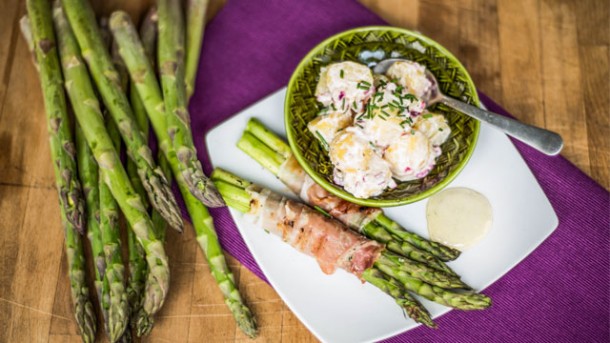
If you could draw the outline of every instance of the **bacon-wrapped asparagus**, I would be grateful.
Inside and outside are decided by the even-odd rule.
[[[280,237],[299,251],[315,257],[323,272],[329,274],[337,268],[341,268],[368,282],[366,277],[379,275],[366,271],[373,268],[396,280],[401,287],[447,306],[463,309],[482,309],[488,307],[492,301],[484,295],[463,290],[468,287],[456,277],[430,267],[424,264],[406,259],[386,250],[383,244],[366,238],[334,219],[330,218],[320,211],[251,183],[221,169],[216,169],[212,175],[213,180],[228,206],[244,212],[263,228]]]
[[[341,199],[331,194],[313,181],[305,172],[296,160],[286,143],[257,120],[252,118],[249,122],[243,135],[238,142],[237,146],[271,172],[306,202],[311,205],[320,207],[347,226],[362,233],[368,237],[387,244],[387,249],[451,274],[455,274],[443,261],[454,259],[459,255],[459,251],[435,242],[429,241],[413,233],[408,232],[384,215],[381,209],[360,206]]]

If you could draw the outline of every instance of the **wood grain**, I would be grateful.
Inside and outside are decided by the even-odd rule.
[[[610,89],[609,60],[610,48],[609,5],[607,1],[519,0],[361,0],[363,4],[393,25],[418,30],[443,44],[464,63],[479,88],[499,102],[521,120],[558,131],[567,140],[563,155],[609,190],[610,188]],[[4,0],[0,13],[0,342],[79,342],[79,337],[72,313],[63,244],[38,78],[17,27],[19,17],[25,13],[23,3],[16,0]],[[155,329],[145,342],[244,342],[249,341],[236,327],[211,276],[206,262],[195,241],[192,228],[187,228],[182,236],[169,231],[167,244],[173,273],[170,296],[158,317]],[[257,341],[272,342],[312,342],[317,341],[291,312],[272,289],[230,257],[229,262],[241,290],[252,306],[261,326],[261,334]],[[114,9],[123,8],[137,19],[152,0],[131,1],[94,1],[97,12],[107,15]],[[225,0],[212,0],[208,19],[223,7]]]

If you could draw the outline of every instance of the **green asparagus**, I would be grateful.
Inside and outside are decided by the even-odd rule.
[[[425,307],[422,305],[411,295],[395,280],[389,278],[376,268],[369,268],[363,272],[362,276],[363,280],[367,281],[394,298],[395,302],[405,311],[407,315],[415,321],[423,324],[430,328],[437,328],[437,325],[433,321]]]
[[[375,266],[384,271],[391,270],[392,272],[391,276],[398,280],[402,280],[405,275],[419,279],[430,284],[445,288],[455,288],[468,289],[469,287],[460,280],[459,277],[454,276],[433,268],[426,264],[414,261],[392,253],[388,251],[384,251],[375,263]]]
[[[166,113],[163,107],[163,101],[156,77],[128,15],[122,12],[114,12],[111,18],[111,30],[119,46],[119,50],[127,66],[133,81],[144,104],[160,145],[163,150],[178,184],[194,226],[198,242],[208,261],[212,274],[219,286],[225,298],[226,303],[235,317],[238,325],[248,336],[253,337],[257,335],[256,322],[251,312],[242,299],[236,286],[232,274],[228,268],[210,216],[207,209],[192,193],[180,170],[178,159],[171,146],[165,123]]]
[[[164,217],[172,227],[179,229],[183,226],[182,218],[174,197],[167,181],[153,159],[150,149],[147,145],[142,133],[137,127],[131,108],[126,95],[121,88],[119,77],[108,52],[105,48],[90,4],[85,0],[62,0],[62,4],[86,62],[103,100],[119,129],[122,137],[126,144],[128,155],[138,166],[138,171],[151,203]]]
[[[433,285],[445,288],[454,288],[469,289],[469,287],[457,277],[433,268],[423,263],[418,262],[393,254],[388,251],[384,251],[375,262],[375,266],[387,274],[400,281],[407,277],[412,277]]]
[[[192,138],[188,122],[188,112],[180,111],[176,112],[168,110],[171,106],[164,103],[163,97],[154,71],[147,59],[141,43],[138,38],[127,14],[118,10],[111,17],[111,29],[119,45],[119,51],[130,71],[131,77],[145,106],[148,116],[159,141],[159,145],[166,158],[171,161],[170,154],[175,154],[172,143],[177,131],[170,126],[171,119],[177,112],[186,120],[179,137],[185,137],[190,139],[190,147],[184,151],[193,152],[180,155],[172,164],[172,173],[183,173],[190,191],[200,200],[207,204],[218,206],[223,203],[214,186],[202,172],[200,163],[197,159],[195,147],[192,143]],[[174,87],[179,87],[179,81]],[[168,102],[167,96],[164,100]],[[180,121],[180,117],[175,119]]]
[[[104,277],[104,285],[102,293],[102,305],[105,316],[105,320],[106,332],[111,342],[115,342],[119,340],[125,331],[129,322],[129,305],[125,288],[124,271],[124,265],[122,260],[121,251],[119,221],[119,208],[108,187],[104,182],[100,182],[99,186],[100,206],[100,228],[106,261],[106,269]],[[117,129],[112,121],[107,119],[106,127],[109,135],[115,146],[115,149],[120,150],[120,136]],[[100,175],[100,180],[104,179],[104,175]]]
[[[152,227],[152,223],[146,211],[142,200],[134,190],[125,171],[120,162],[119,156],[105,127],[101,111],[86,67],[80,55],[77,43],[68,25],[65,25],[65,31],[60,36],[60,46],[63,70],[66,78],[66,87],[74,108],[76,117],[82,129],[88,144],[102,172],[103,180],[108,187],[143,248],[146,254],[147,263],[150,269],[145,292],[144,308],[147,313],[154,314],[161,308],[166,297],[169,285],[169,270],[167,258],[163,245],[156,236]]]
[[[185,38],[183,17],[180,2],[168,0],[159,0],[157,5],[159,22],[158,59],[166,116],[166,132],[169,136],[169,142],[179,162],[178,167],[183,179],[189,187],[192,194],[210,207],[219,207],[224,205],[221,197],[218,193],[213,183],[207,178],[203,172],[201,164],[197,158],[197,153],[193,140],[190,124],[190,117],[187,107],[187,99],[185,86],[184,53],[184,42]]]
[[[196,232],[196,238],[207,259],[212,274],[224,296],[226,305],[228,306],[241,330],[248,336],[252,338],[256,337],[258,333],[257,323],[252,313],[243,300],[235,283],[233,275],[229,269],[213,225],[213,220],[208,211],[189,191],[181,175],[177,175],[176,179],[183,195]]]
[[[58,65],[57,54],[50,10],[46,4],[39,1],[27,1],[28,6],[29,24],[31,39],[35,48],[33,57],[39,71],[45,102],[45,108],[47,115],[47,126],[52,155],[56,167],[55,171],[61,173],[57,179],[57,187],[59,195],[60,205],[68,220],[80,234],[84,233],[85,222],[84,217],[84,202],[81,188],[78,178],[69,167],[74,160],[74,146],[71,133],[67,135],[58,133],[67,125],[67,108],[62,83],[61,71]],[[49,19],[46,21],[47,11]],[[34,24],[33,20],[40,20]]]
[[[202,43],[205,29],[206,17],[209,0],[186,0],[186,48],[185,71],[185,76],[187,99],[191,97],[194,91],[194,87],[199,61]]]
[[[146,265],[143,261],[143,254],[137,243],[135,243],[135,237],[131,234],[129,235],[130,245],[130,266],[131,276],[129,285],[130,303],[133,310],[132,315],[131,326],[134,327],[137,336],[147,335],[152,329],[154,322],[153,318],[144,311],[140,310],[141,306],[142,298],[141,294],[146,280]],[[156,8],[152,6],[145,16],[141,26],[140,35],[150,62],[154,63],[154,57],[156,44],[157,28],[157,21]],[[149,134],[149,125],[146,111],[137,91],[132,79],[129,93],[131,102],[139,129],[144,133],[146,138]],[[151,218],[155,235],[163,242],[167,224],[158,211],[147,207],[151,212]],[[130,161],[128,161],[127,168],[128,173],[131,177],[135,187],[139,194],[143,194],[144,190],[138,178],[136,166]],[[171,183],[171,173],[167,171],[167,162],[161,150],[157,154],[159,166],[170,183]],[[117,50],[112,51],[118,53],[118,44],[116,44]]]
[[[43,0],[27,0],[26,5],[31,24],[30,29],[34,50],[35,58],[38,68],[45,107],[51,152],[55,176],[55,180],[59,195],[61,217],[64,228],[66,252],[72,300],[75,312],[75,318],[84,342],[93,342],[95,338],[96,326],[96,320],[92,305],[88,297],[88,290],[85,278],[85,261],[81,237],[78,231],[84,230],[84,209],[81,188],[77,178],[77,167],[75,159],[75,149],[72,135],[63,86],[63,80],[55,40],[50,3]]]
[[[418,279],[410,277],[406,277],[401,283],[406,289],[423,297],[431,301],[450,307],[463,310],[479,310],[487,308],[491,306],[491,299],[483,294],[477,293],[470,291],[459,291],[449,290],[428,284]]]
[[[145,17],[141,27],[140,34],[142,38],[142,44],[150,62],[154,65],[154,57],[156,44],[157,30],[157,17],[156,8],[152,7],[148,12]],[[144,133],[145,137],[148,137],[150,129],[146,110],[138,93],[135,84],[131,80],[130,94],[130,98],[134,111],[137,124],[140,130]],[[158,237],[163,241],[167,224],[158,211],[151,209],[151,217]],[[157,157],[159,167],[170,184],[172,179],[171,175],[171,171],[167,161],[162,151],[159,151]],[[127,77],[129,78],[128,70],[122,59],[118,50],[118,44],[115,43],[113,53],[117,54],[116,59],[120,59]]]
[[[99,301],[102,301],[102,286],[106,268],[106,263],[101,235],[99,223],[100,213],[100,208],[98,167],[84,137],[82,130],[78,124],[76,126],[76,143],[77,159],[80,179],[81,179],[86,201],[87,227],[87,235],[91,248],[95,268],[94,272],[95,276],[95,286]]]
[[[446,246],[436,242],[424,239],[424,238],[414,233],[407,231],[397,223],[390,219],[383,213],[382,213],[374,219],[385,227],[390,233],[420,249],[427,251],[435,255],[436,257],[445,262],[455,260],[460,255],[460,251]]]

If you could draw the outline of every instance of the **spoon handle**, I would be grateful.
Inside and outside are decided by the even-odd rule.
[[[548,155],[558,155],[563,146],[563,141],[560,135],[551,131],[526,124],[510,118],[488,111],[476,107],[447,96],[442,96],[440,102],[467,115],[489,124],[499,129],[505,133]]]

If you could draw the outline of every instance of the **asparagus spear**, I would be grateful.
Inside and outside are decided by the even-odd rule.
[[[70,163],[74,162],[74,144],[72,140],[72,135],[59,134],[67,122],[67,109],[62,84],[61,71],[58,66],[57,55],[55,48],[55,41],[50,10],[46,4],[39,1],[27,1],[29,20],[26,16],[21,24],[23,33],[31,37],[25,41],[32,41],[28,45],[32,44],[34,62],[38,69],[43,89],[43,94],[47,116],[48,129],[52,155],[56,166],[56,172],[62,173],[57,180],[57,187],[59,195],[60,205],[68,220],[80,234],[84,234],[84,201],[81,194],[82,190],[78,179],[70,168]],[[32,24],[29,19],[42,21]],[[46,21],[47,11],[49,19],[48,24]],[[40,63],[46,63],[42,67]],[[27,32],[29,26],[30,33]],[[60,154],[60,150],[65,152]]]
[[[106,260],[106,269],[104,277],[102,293],[102,304],[105,315],[105,322],[106,332],[111,342],[115,342],[119,340],[125,331],[129,322],[129,305],[125,288],[124,271],[124,266],[121,255],[121,250],[119,224],[119,208],[108,187],[104,182],[100,182],[99,186],[100,206],[100,228]],[[120,150],[120,136],[118,130],[111,120],[107,120],[106,126],[109,135],[114,144],[116,150]],[[100,180],[104,180],[104,175],[100,175]]]
[[[411,244],[416,247],[434,254],[436,257],[445,262],[455,260],[460,255],[460,251],[436,242],[424,239],[424,238],[414,233],[407,231],[397,223],[390,219],[383,213],[382,213],[374,219],[383,226],[392,234]]]
[[[66,253],[68,264],[71,295],[74,306],[76,321],[80,331],[82,340],[87,343],[94,342],[96,331],[96,319],[94,310],[91,302],[89,298],[89,291],[86,280],[86,264],[82,238],[73,225],[67,219],[62,210],[61,216],[65,234]]]
[[[376,268],[371,268],[364,271],[362,278],[366,281],[372,284],[394,298],[395,302],[403,309],[410,318],[431,328],[437,328],[437,325],[433,321],[428,311],[412,296],[395,280],[389,278]]]
[[[131,261],[130,268],[133,277],[130,280],[130,303],[133,310],[131,324],[134,328],[138,336],[147,335],[152,329],[155,320],[144,311],[140,311],[141,303],[141,293],[144,285],[146,273],[146,265],[141,263],[143,257],[140,253],[134,236],[131,233],[128,237],[130,241],[130,251]],[[157,28],[157,16],[155,7],[151,7],[147,13],[141,25],[140,34],[142,41],[150,62],[154,62],[154,55],[156,46]],[[149,134],[149,125],[146,111],[132,80],[129,95],[139,129],[144,133],[146,138]],[[152,209],[151,218],[156,235],[162,241],[164,241],[165,231],[167,224],[160,214],[156,210]],[[139,180],[135,166],[131,161],[128,161],[127,170],[138,193],[141,194],[144,190]],[[170,183],[171,183],[171,173],[167,169],[167,161],[164,156],[162,151],[159,151],[157,157],[159,166]],[[118,53],[118,44],[116,44],[117,49],[112,51]]]
[[[147,13],[141,27],[140,34],[144,49],[148,57],[149,62],[154,65],[154,55],[156,46],[157,28],[157,12],[155,7],[151,7]],[[131,80],[130,94],[130,98],[134,111],[137,124],[140,130],[144,133],[145,137],[149,137],[150,131],[148,119],[144,105],[137,91],[135,84]],[[161,215],[156,210],[152,209],[151,217],[158,237],[163,241],[165,234],[165,229],[167,224]],[[169,164],[162,151],[159,151],[157,156],[159,167],[170,184],[172,179]],[[116,52],[115,59],[119,59],[124,67],[124,71],[129,79],[128,69],[120,56],[118,44],[114,41],[113,57]],[[128,173],[130,169],[128,164]]]
[[[385,263],[375,263],[374,267],[390,278],[396,280],[392,283],[403,285],[406,290],[416,293],[441,304],[461,309],[482,309],[487,307],[491,304],[491,300],[484,295],[475,293],[469,291],[453,290],[431,285],[417,278],[411,276],[403,270],[397,273],[393,266]],[[216,169],[212,174],[212,178],[228,206],[243,212],[248,212],[252,203],[252,196],[246,190],[252,183],[221,169]]]
[[[419,262],[413,261],[407,258],[393,254],[388,251],[384,251],[375,263],[375,266],[382,270],[392,270],[391,276],[398,280],[402,281],[405,276],[407,276],[419,279],[433,285],[445,288],[455,288],[468,289],[470,288],[457,277],[430,267],[430,266]]]
[[[146,212],[143,202],[133,188],[125,170],[122,166],[117,152],[106,130],[100,108],[86,67],[80,55],[77,43],[67,23],[64,19],[58,27],[62,28],[59,41],[64,74],[66,78],[66,87],[75,110],[75,114],[90,148],[100,168],[103,172],[103,178],[141,244],[146,254],[147,263],[150,269],[145,292],[144,308],[146,312],[152,315],[160,309],[166,296],[169,285],[169,270],[167,258],[163,246],[154,233],[151,220]],[[61,17],[64,18],[63,11],[60,11]]]
[[[174,228],[181,229],[183,224],[181,216],[174,197],[167,181],[155,162],[143,136],[142,132],[138,129],[130,106],[127,97],[120,87],[118,74],[104,45],[90,4],[85,0],[63,0],[62,3],[69,21],[90,71],[104,102],[118,127],[125,142],[129,156],[138,166],[138,172],[152,204]]]
[[[191,97],[194,91],[194,87],[199,61],[205,26],[206,16],[209,0],[187,0],[185,12],[186,14],[186,52],[185,75],[187,98]]]
[[[203,172],[201,164],[197,158],[197,153],[193,140],[190,124],[190,117],[187,107],[187,99],[185,86],[184,55],[184,23],[179,1],[163,0],[158,0],[158,9],[159,23],[158,58],[165,108],[167,114],[165,130],[169,136],[169,141],[177,157],[179,170],[193,195],[211,207],[219,207],[224,205],[221,197],[216,190],[214,184],[207,178]]]
[[[84,223],[82,192],[77,177],[77,168],[75,158],[75,149],[70,128],[70,119],[68,115],[63,86],[63,81],[55,41],[50,4],[43,0],[28,0],[26,3],[28,16],[31,20],[31,35],[40,78],[47,119],[48,131],[56,184],[59,194],[61,218],[64,228],[66,250],[72,299],[77,323],[84,342],[93,342],[95,338],[96,322],[94,311],[88,296],[88,290],[85,278],[85,261],[81,237],[78,231],[82,231]]]
[[[79,175],[82,183],[86,201],[87,225],[87,236],[91,247],[95,268],[94,272],[95,278],[95,285],[99,301],[102,302],[102,286],[106,268],[106,263],[99,223],[100,213],[100,208],[98,167],[88,146],[81,128],[76,123],[76,146]]]
[[[426,251],[421,250],[415,247],[408,242],[403,241],[391,234],[380,224],[377,221],[373,220],[363,226],[362,232],[368,237],[372,238],[387,245],[388,250],[416,261],[427,264],[446,273],[456,276],[458,275],[448,267],[445,263]]]
[[[418,279],[410,277],[405,277],[401,283],[406,289],[419,295],[431,301],[433,301],[446,306],[464,310],[478,310],[487,308],[491,306],[491,298],[479,293],[474,293],[470,291],[458,291],[448,290],[437,286],[433,286]],[[379,269],[385,272],[383,268]]]
[[[198,242],[208,261],[212,274],[219,286],[225,298],[225,302],[233,314],[239,327],[250,337],[255,337],[257,333],[256,322],[251,312],[242,299],[236,286],[232,274],[228,268],[217,236],[213,226],[213,221],[206,208],[192,193],[179,168],[179,161],[169,141],[165,122],[166,114],[163,109],[163,102],[157,80],[128,15],[123,12],[115,12],[111,17],[111,27],[115,39],[119,46],[119,50],[127,66],[133,81],[144,104],[160,144],[167,158],[182,194],[193,223]]]
[[[101,223],[105,247],[106,258],[109,266],[104,282],[104,307],[106,331],[111,341],[126,343],[132,340],[131,333],[127,328],[131,311],[129,300],[129,294],[125,288],[124,265],[121,256],[120,229],[118,225],[118,210],[117,205],[108,188],[101,181],[100,188],[102,214]],[[128,84],[128,76],[125,69],[124,64],[116,51],[116,45],[113,41],[109,29],[107,16],[99,19],[100,32],[106,49],[111,52],[112,60],[118,74],[119,84],[122,90],[126,91]],[[104,116],[108,133],[112,140],[116,150],[120,152],[121,140],[120,134],[109,113],[105,109]],[[143,203],[147,204],[145,192],[140,192],[134,184],[134,188],[142,199]],[[141,253],[141,262],[146,266],[144,250],[140,247],[137,251]],[[136,172],[137,185],[144,189]],[[129,227],[127,233],[134,237],[133,230]],[[132,161],[128,159],[136,168]]]
[[[279,172],[282,166],[292,158],[292,152],[286,143],[279,137],[269,130],[259,121],[253,118],[248,123],[245,131],[237,144],[239,148],[258,162],[264,167],[269,170],[288,186],[291,181],[284,179],[284,175]],[[389,250],[408,257],[416,261],[428,264],[442,271],[455,275],[455,273],[432,253],[436,249],[423,250],[413,245],[412,242],[404,240],[403,236],[398,236],[387,230],[385,226],[378,222],[377,218],[382,217],[382,212],[367,222],[360,222],[359,226],[355,223],[344,222],[346,225],[363,233],[368,237],[387,244]],[[301,173],[305,178],[305,174],[298,164],[294,164],[293,168],[299,168],[294,172]],[[418,240],[424,241],[425,239],[414,234],[408,233],[406,234],[419,237]],[[368,210],[364,206],[361,210]],[[406,232],[403,228],[399,230]],[[443,246],[438,243],[437,246]]]

